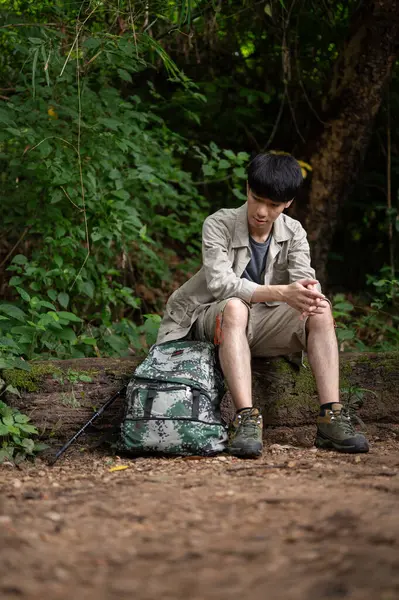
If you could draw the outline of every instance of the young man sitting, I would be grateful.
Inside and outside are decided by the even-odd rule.
[[[305,350],[316,382],[321,407],[317,422],[316,446],[346,452],[368,452],[368,443],[364,436],[355,432],[349,417],[339,400],[339,367],[338,350],[330,304],[322,293],[310,261],[309,245],[305,231],[299,222],[287,216],[283,211],[290,206],[302,183],[301,168],[291,155],[260,154],[248,165],[247,202],[238,209],[222,209],[205,219],[202,232],[203,266],[197,273],[170,296],[159,331],[157,344],[189,336],[193,339],[212,341],[219,346],[220,363],[237,411],[229,436],[229,452],[235,456],[256,457],[262,453],[262,416],[252,405],[251,372],[251,356],[264,357],[288,354]]]

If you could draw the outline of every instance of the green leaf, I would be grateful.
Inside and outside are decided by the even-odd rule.
[[[59,303],[63,308],[67,308],[67,307],[69,303],[69,296],[67,293],[63,292],[62,292],[58,294],[57,298]]]
[[[8,415],[10,416],[5,416],[2,418],[2,422],[7,426],[13,426],[14,424],[14,419],[13,415]]]
[[[62,311],[58,311],[57,314],[59,317],[67,321],[80,322],[82,322],[82,319],[70,312]]]
[[[5,391],[10,393],[19,397],[21,397],[20,391],[15,387],[13,385],[9,384],[6,388]],[[16,416],[15,419],[18,423]]]
[[[20,265],[25,264],[29,261],[28,260],[25,255],[19,254],[12,259],[11,263],[14,264],[18,264]]]
[[[19,285],[23,281],[22,277],[17,276],[13,276],[9,281],[9,285],[11,286],[15,286]]]
[[[30,44],[41,46],[43,45],[44,41],[42,38],[30,37],[27,39],[32,43]]]
[[[96,345],[96,339],[94,338],[85,337],[81,337],[79,340],[79,342],[80,342],[87,345],[94,346]]]
[[[239,178],[241,179],[245,179],[247,178],[247,174],[245,168],[243,167],[237,167],[233,169],[234,174]]]
[[[19,426],[20,430],[24,432],[25,433],[38,434],[38,432],[36,428],[32,425],[28,424],[20,424]]]
[[[55,290],[51,289],[47,291],[47,295],[49,296],[52,301],[56,301],[57,296],[57,292]],[[54,309],[55,311],[55,308]]]
[[[66,230],[63,226],[59,225],[57,225],[55,230],[56,236],[57,238],[61,238],[65,235],[66,231]]]
[[[4,425],[4,424],[0,422],[0,436],[5,436],[9,435],[8,427]]]
[[[20,309],[17,307],[13,305],[7,304],[3,304],[1,305],[0,306],[0,312],[2,312],[11,317],[19,321],[23,322],[27,319],[27,315]]]
[[[4,448],[0,450],[0,464],[4,462],[6,460],[11,460],[12,458],[13,449],[11,448]],[[1,432],[0,435],[2,435]]]
[[[340,302],[338,303],[333,305],[333,309],[335,310],[336,309],[342,311],[351,311],[355,308],[354,307],[351,303],[347,302]]]
[[[93,299],[94,295],[94,284],[90,281],[85,281],[79,284],[79,286],[82,293],[86,294],[89,298]]]
[[[230,167],[230,163],[227,160],[223,159],[219,161],[218,167],[221,169],[228,169]]]
[[[84,382],[92,382],[92,378],[90,376],[86,375],[82,374],[84,375],[79,375],[79,381]]]
[[[14,419],[16,423],[20,423],[24,424],[30,421],[30,419],[27,415],[20,413],[18,413],[14,415]]]
[[[49,445],[44,443],[39,442],[35,442],[34,447],[34,452],[40,452],[49,448]]]
[[[129,72],[124,69],[119,68],[117,71],[122,80],[130,82],[132,82],[132,78]]]
[[[53,335],[58,339],[72,343],[76,342],[77,338],[75,332],[70,328],[64,328],[64,329],[54,332]]]
[[[214,168],[210,165],[204,164],[206,165],[203,165],[202,169],[205,176],[213,176],[215,173]]]
[[[16,285],[16,289],[20,295],[22,299],[29,303],[30,300],[30,296],[26,291],[21,288],[17,286]]]
[[[98,122],[102,124],[106,127],[110,129],[115,131],[119,129],[118,128],[124,126],[121,122],[114,119],[108,118],[101,118],[97,120],[99,121]],[[109,176],[111,176],[110,173]]]
[[[7,428],[9,433],[19,435],[20,433],[20,429],[17,427],[13,425],[8,425]]]
[[[55,256],[54,254],[54,261],[58,268],[61,268],[63,264],[63,259],[60,255],[56,254]]]
[[[111,346],[112,349],[119,353],[126,352],[128,348],[128,344],[126,340],[123,338],[119,336],[112,334],[105,337],[104,336],[104,341]]]
[[[0,370],[6,369],[10,369],[14,368],[13,360],[12,359],[8,360],[0,358]]]
[[[100,40],[97,38],[93,37],[89,37],[84,41],[83,46],[88,49],[92,50],[96,50],[100,45],[101,47],[101,40]]]
[[[12,368],[15,368],[27,371],[29,371],[32,369],[31,368],[30,364],[23,360],[19,358],[15,358],[13,359],[12,360]]]
[[[236,157],[234,152],[233,151],[228,149],[229,150],[224,150],[223,152],[226,157],[232,160],[235,160]]]
[[[24,438],[26,439],[22,440],[22,445],[26,451],[27,453],[32,454],[34,450],[34,446],[35,444],[33,440],[29,438]]]
[[[38,307],[44,307],[49,309],[52,311],[56,312],[56,307],[52,304],[46,301],[42,300],[40,300],[37,304]]]

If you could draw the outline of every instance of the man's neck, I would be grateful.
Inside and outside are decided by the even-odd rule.
[[[257,231],[251,231],[251,229],[249,229],[249,233],[252,239],[259,243],[266,242],[270,235],[273,227],[272,223],[269,228],[267,230]]]

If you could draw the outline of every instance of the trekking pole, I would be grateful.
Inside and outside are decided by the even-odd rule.
[[[119,396],[125,391],[127,386],[124,386],[111,397],[105,403],[99,410],[95,412],[86,424],[65,444],[56,454],[51,464],[53,465],[58,459],[80,435],[93,423],[95,419],[99,417],[116,399]]]

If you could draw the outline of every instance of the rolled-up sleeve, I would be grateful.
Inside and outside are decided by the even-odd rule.
[[[232,262],[229,256],[229,245],[231,241],[230,233],[224,223],[213,216],[206,218],[203,226],[202,235],[202,256],[208,290],[209,290],[216,300],[220,300],[233,297],[237,297],[242,299],[249,303],[258,285],[246,279],[242,279],[235,274]]]

